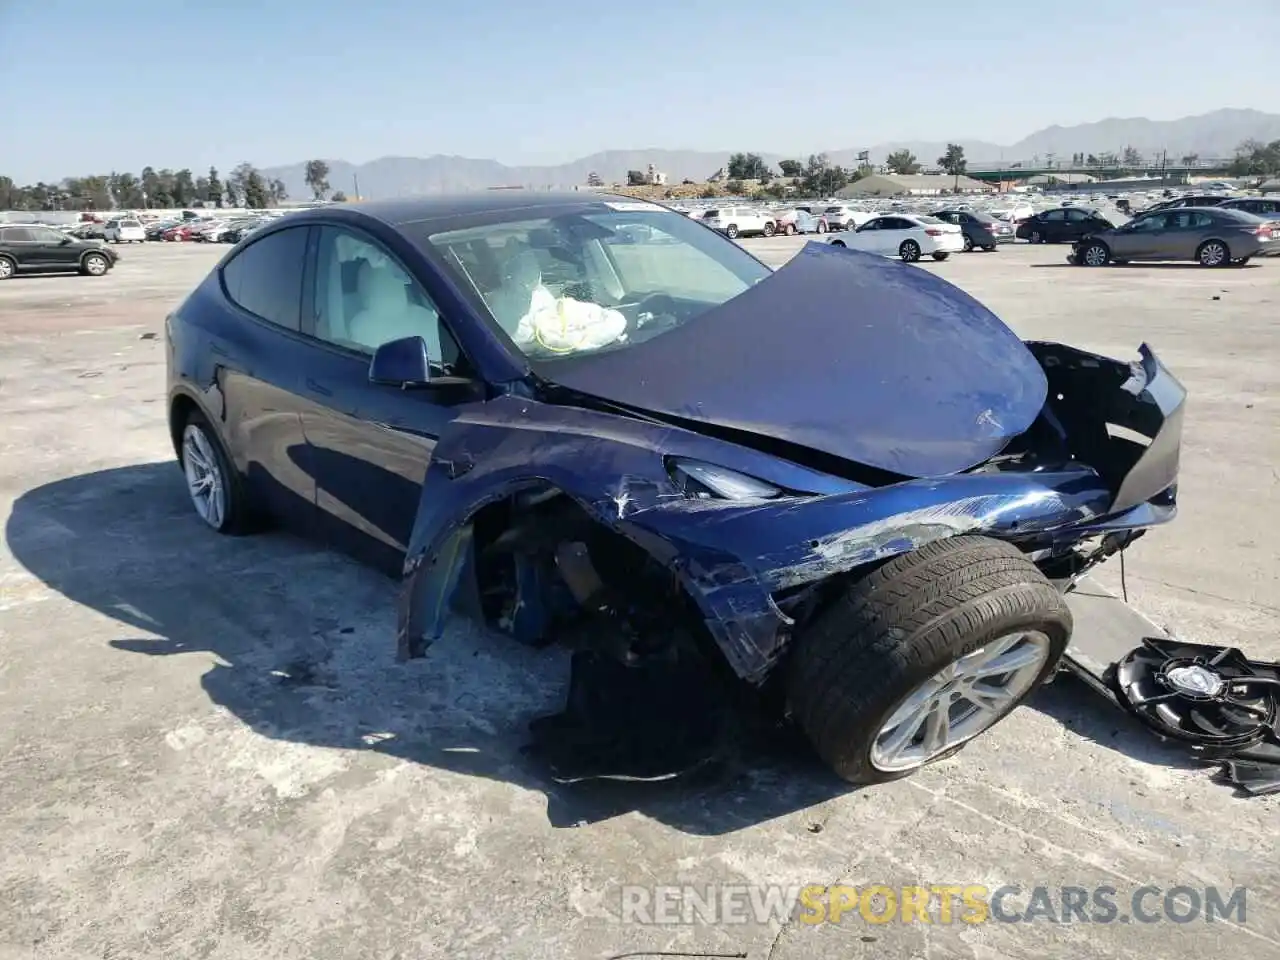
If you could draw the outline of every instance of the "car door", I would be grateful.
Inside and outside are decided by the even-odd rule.
[[[1066,236],[1066,211],[1061,209],[1047,211],[1040,215],[1040,221],[1039,228],[1042,232],[1042,237],[1045,242],[1061,242]]]
[[[223,404],[222,427],[235,465],[245,478],[252,496],[287,526],[309,530],[314,522],[315,493],[301,421],[303,374],[310,345],[300,332],[303,279],[309,227],[299,226],[270,233],[242,249],[218,270],[220,283],[233,311],[228,323],[204,325]]]
[[[1079,240],[1087,233],[1095,229],[1094,220],[1087,211],[1075,208],[1065,210],[1065,222],[1061,239],[1072,242]]]
[[[401,390],[368,381],[370,358],[379,345],[404,336],[423,336],[433,367],[455,371],[466,365],[427,289],[376,239],[350,226],[323,225],[315,231],[304,314],[304,330],[314,339],[304,383],[303,429],[311,451],[318,515],[325,532],[337,547],[393,573],[399,570],[415,522],[424,477],[436,442],[460,398],[430,390]]]
[[[73,270],[78,268],[80,258],[85,250],[60,231],[47,227],[29,227],[34,240],[36,253],[43,269]]]
[[[1163,211],[1140,216],[1113,233],[1107,239],[1112,258],[1119,260],[1143,260],[1156,258],[1159,247],[1159,237],[1165,229],[1166,215]]]
[[[870,220],[865,223],[846,238],[842,238],[851,248],[870,253],[883,253],[882,226],[888,218],[878,217]]]
[[[5,245],[20,269],[33,270],[49,269],[42,246],[36,242],[32,227],[6,227],[2,233]]]
[[[1214,225],[1214,220],[1210,214],[1193,208],[1177,210],[1169,215],[1167,227],[1160,237],[1160,255],[1162,259],[1190,260],[1195,257],[1201,242],[1206,238]]]

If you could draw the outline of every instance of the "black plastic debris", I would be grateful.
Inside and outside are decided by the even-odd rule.
[[[1247,793],[1257,795],[1280,792],[1280,736],[1277,732],[1277,718],[1280,713],[1280,665],[1250,660],[1238,649],[1149,637],[1109,669],[1107,678],[1118,703],[1161,737],[1189,744],[1194,754],[1207,761],[1223,761],[1227,778]]]

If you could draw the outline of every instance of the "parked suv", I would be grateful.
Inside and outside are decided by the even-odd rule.
[[[776,223],[766,212],[748,207],[739,206],[714,208],[706,211],[700,221],[705,225],[723,233],[731,239],[741,236],[754,235],[773,236],[776,231]]]
[[[146,233],[140,222],[135,219],[113,219],[108,221],[104,229],[104,239],[109,242],[119,243],[124,242],[137,242],[141,243],[146,241]]]
[[[19,273],[56,272],[76,272],[91,276],[103,276],[118,261],[117,255],[97,241],[81,240],[50,227],[37,225],[13,226],[0,226],[0,280],[8,279]]]

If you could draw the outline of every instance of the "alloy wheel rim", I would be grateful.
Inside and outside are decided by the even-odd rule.
[[[8,278],[11,274],[13,270],[12,264],[6,259],[0,257],[0,278]]]
[[[1033,686],[1048,661],[1051,643],[1043,631],[1017,630],[991,640],[988,644],[950,663],[912,691],[896,707],[877,733],[870,752],[870,765],[884,772],[911,771],[982,734],[1016,707]]]
[[[1214,243],[1206,245],[1202,253],[1202,261],[1207,264],[1214,265],[1221,263],[1225,255],[1223,249],[1220,244]]]
[[[185,428],[183,438],[183,466],[193,507],[204,522],[214,529],[221,529],[226,513],[226,501],[225,484],[219,462],[208,438],[200,427],[192,424]]]
[[[92,274],[97,275],[105,272],[105,261],[102,257],[96,256],[92,256],[87,259],[86,266],[87,270]]]
[[[918,256],[919,252],[917,247],[913,243],[909,242],[904,245],[902,252],[903,259],[910,261],[914,261]]]
[[[1086,263],[1092,266],[1097,266],[1102,264],[1106,260],[1105,251],[1100,246],[1090,246],[1086,252],[1085,257]]]

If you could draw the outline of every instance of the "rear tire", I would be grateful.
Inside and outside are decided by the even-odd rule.
[[[1209,240],[1201,244],[1196,254],[1196,258],[1200,265],[1206,267],[1220,267],[1229,265],[1231,260],[1229,248],[1224,242],[1217,240]]]
[[[16,262],[7,256],[0,256],[0,281],[6,280],[11,278],[17,273]]]
[[[200,410],[193,410],[187,417],[182,429],[179,461],[187,480],[189,498],[198,517],[211,529],[221,534],[238,535],[251,531],[252,511],[242,477],[232,464],[217,433]],[[203,506],[197,497],[196,484],[206,481],[219,499],[216,507]]]
[[[1099,267],[1107,265],[1110,259],[1110,252],[1105,244],[1095,242],[1087,245],[1077,255],[1078,262],[1083,265],[1091,267]]]
[[[855,784],[896,780],[950,754],[1000,721],[1051,676],[1069,641],[1072,617],[1060,593],[1014,546],[987,538],[966,536],[937,541],[888,561],[848,587],[840,598],[798,634],[787,670],[787,695],[792,717],[809,738],[821,758],[842,778]],[[905,729],[909,720],[891,727],[894,717],[922,694],[946,699],[947,707],[921,717],[902,750],[916,750],[914,736],[921,736],[920,755],[889,763],[893,733]],[[956,723],[954,742],[926,743],[934,713],[946,718],[960,702],[978,704],[964,696],[969,689],[988,702],[975,716],[986,722],[976,729]],[[941,674],[983,669],[957,662],[1008,642],[1008,649],[990,662],[1001,666],[1022,650],[1025,662],[1004,672],[937,684]],[[992,686],[1008,693],[1002,700],[989,692]]]
[[[963,252],[970,252],[974,249],[974,244],[971,238],[966,235],[963,241]]]
[[[831,246],[846,249],[846,245],[843,241],[839,240],[834,240],[831,242]]]
[[[827,227],[825,223],[819,220],[816,227],[816,233],[821,234],[825,234],[827,231]]]
[[[950,256],[949,252],[936,252],[932,254],[932,258],[936,261],[944,261]]]
[[[776,228],[774,224],[770,222],[765,225],[762,232],[766,238],[772,237],[776,232]]]
[[[739,235],[738,225],[732,224],[726,228],[726,236],[730,239],[736,239]]]

